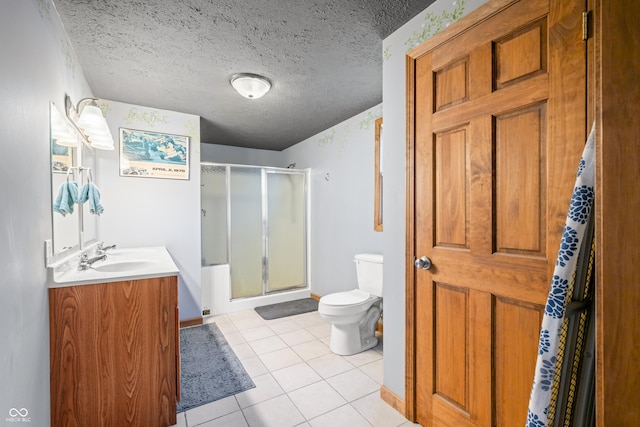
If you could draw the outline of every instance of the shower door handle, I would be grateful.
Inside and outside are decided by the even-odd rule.
[[[414,264],[416,268],[421,269],[428,270],[431,268],[432,264],[431,260],[427,256],[423,256],[415,259]]]

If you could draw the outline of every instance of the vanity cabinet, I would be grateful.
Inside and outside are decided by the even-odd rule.
[[[176,402],[179,398],[179,329],[177,276],[170,276],[104,283],[49,288],[50,326],[50,358],[51,426],[168,426],[176,423]]]

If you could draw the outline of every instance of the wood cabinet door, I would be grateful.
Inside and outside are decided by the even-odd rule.
[[[49,289],[50,308],[51,426],[77,425],[82,426],[168,426],[176,423],[176,380],[177,324],[177,276]]]
[[[432,268],[413,270],[414,309],[408,313],[414,323],[415,354],[407,356],[415,363],[415,413],[418,422],[425,426],[524,426],[534,371],[541,320],[578,163],[586,137],[586,45],[582,38],[581,17],[585,1],[569,0],[525,0],[513,2],[495,1],[487,5],[479,22],[469,22],[445,40],[439,38],[409,53],[410,139],[414,155],[413,195],[413,257],[429,257]]]

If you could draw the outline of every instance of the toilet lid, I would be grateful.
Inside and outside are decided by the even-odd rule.
[[[371,296],[368,292],[357,289],[355,290],[330,294],[322,297],[321,302],[325,304],[332,305],[351,305],[360,303],[365,301]]]

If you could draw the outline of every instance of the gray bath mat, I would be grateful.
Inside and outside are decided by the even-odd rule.
[[[215,324],[206,324],[198,326],[180,329],[181,381],[181,399],[177,407],[177,412],[182,412],[241,392],[255,387],[255,385],[219,329]]]
[[[315,311],[318,309],[318,301],[312,298],[305,298],[292,301],[268,305],[260,307],[256,307],[255,310],[264,320],[269,320]]]

